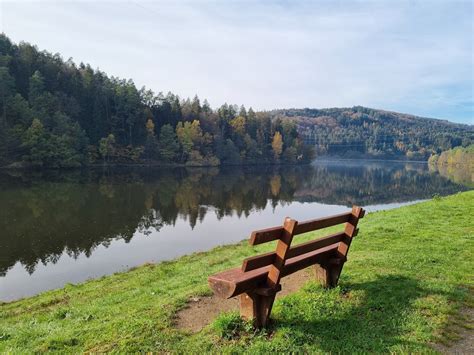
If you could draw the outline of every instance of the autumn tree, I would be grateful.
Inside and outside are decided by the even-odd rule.
[[[185,161],[190,154],[193,149],[199,151],[200,145],[203,140],[203,136],[199,120],[195,120],[191,122],[179,122],[176,128],[176,133],[177,137],[182,149],[182,161]]]
[[[283,141],[282,136],[280,132],[276,131],[275,133],[271,144],[274,155],[275,160],[279,160],[281,154],[283,149]]]
[[[246,132],[246,120],[244,116],[238,116],[230,121],[230,125],[232,128],[233,133],[239,136],[243,137]]]

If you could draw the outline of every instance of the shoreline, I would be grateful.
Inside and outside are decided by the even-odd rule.
[[[308,162],[294,163],[281,162],[277,163],[267,162],[242,163],[238,164],[201,165],[193,165],[174,163],[117,163],[109,164],[96,163],[73,167],[43,167],[33,166],[20,162],[15,162],[8,165],[0,166],[0,170],[9,171],[70,171],[75,170],[123,168],[209,168],[232,167],[276,166],[303,166],[320,162],[354,161],[381,162],[410,163],[414,163],[423,164],[428,163],[428,160],[411,160],[401,159],[379,158],[359,157],[361,158],[320,157]]]
[[[19,171],[71,171],[76,170],[99,169],[128,168],[209,168],[232,167],[267,166],[304,166],[312,163],[313,162],[293,163],[275,163],[264,162],[260,163],[230,164],[208,165],[198,165],[176,164],[146,163],[127,163],[105,164],[92,164],[74,167],[46,167],[24,166],[12,166],[8,165],[4,166],[0,166],[0,170]]]

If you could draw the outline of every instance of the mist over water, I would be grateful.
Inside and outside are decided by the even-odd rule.
[[[148,262],[159,262],[197,251],[207,250],[218,245],[233,243],[247,238],[252,230],[279,225],[287,215],[301,221],[345,211],[354,204],[364,206],[370,211],[394,207],[439,195],[446,195],[468,189],[428,170],[427,164],[414,163],[347,161],[319,162],[307,166],[150,169],[145,168],[103,170],[31,172],[0,172],[0,300],[7,301],[35,294],[42,291],[120,271]]]

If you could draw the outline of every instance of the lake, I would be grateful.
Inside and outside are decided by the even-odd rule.
[[[308,166],[197,168],[168,168],[100,169],[81,171],[20,172],[16,171],[0,172],[0,300],[8,301],[36,294],[42,291],[120,271],[149,262],[158,262],[194,252],[207,250],[215,246],[237,242],[248,237],[252,230],[281,224],[286,215],[301,221],[342,212],[356,204],[363,206],[369,211],[392,208],[432,197],[437,194],[443,196],[468,189],[428,170],[427,164],[421,163],[346,161],[325,162],[320,161]]]

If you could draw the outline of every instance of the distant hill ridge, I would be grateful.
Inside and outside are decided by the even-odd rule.
[[[358,106],[349,108],[303,109],[283,109],[270,111],[273,118],[280,119],[290,118],[298,123],[298,130],[307,143],[314,144],[319,155],[336,155],[348,157],[360,156],[389,158],[426,159],[431,155],[458,146],[467,146],[474,141],[474,125],[461,124],[433,118],[420,117],[414,115]]]
[[[270,112],[290,116],[318,117],[322,115],[327,115],[329,116],[335,113],[353,114],[355,112],[362,112],[370,116],[374,116],[375,114],[384,115],[384,118],[400,119],[405,120],[413,120],[420,119],[446,123],[451,125],[474,128],[473,125],[452,122],[446,119],[427,117],[406,113],[402,113],[390,110],[378,109],[358,105],[351,107],[347,107],[315,108],[294,108],[270,110]]]

